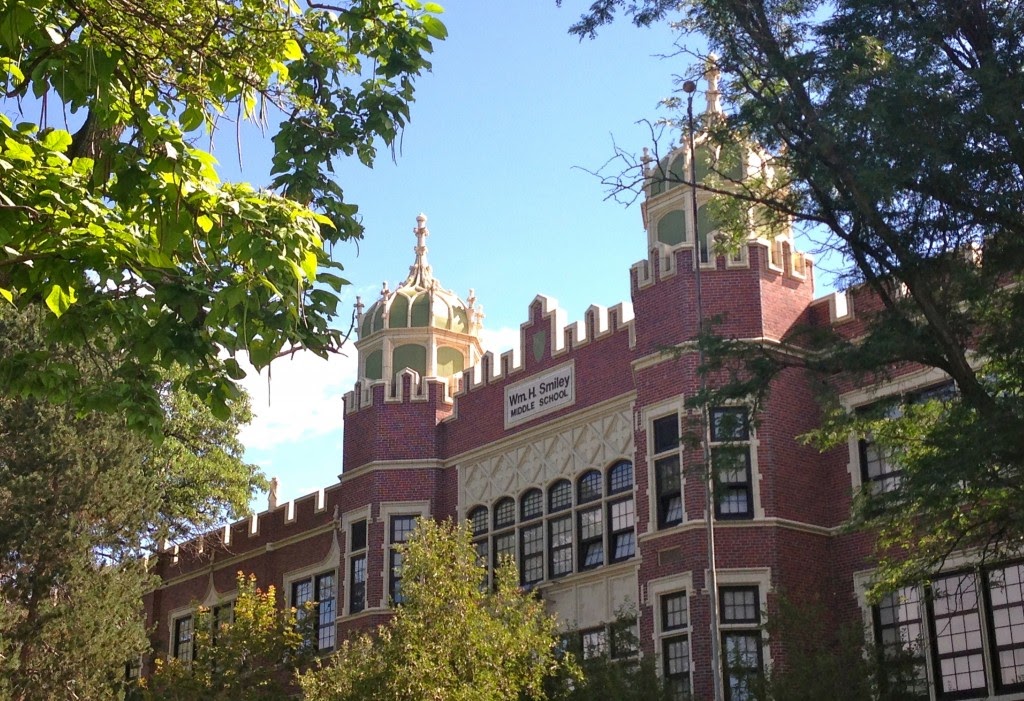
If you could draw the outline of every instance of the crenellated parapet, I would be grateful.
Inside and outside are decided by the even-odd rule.
[[[632,305],[622,302],[610,308],[594,304],[586,309],[583,319],[570,323],[566,323],[566,314],[554,298],[544,295],[537,295],[529,307],[530,318],[520,325],[519,347],[501,353],[496,359],[492,352],[486,352],[478,364],[466,370],[461,377],[461,383],[454,396],[460,397],[481,387],[505,382],[509,377],[525,371],[528,365],[538,362],[545,357],[553,359],[568,358],[573,352],[621,333],[628,333],[628,344],[631,349],[636,344]]]
[[[255,551],[270,552],[286,545],[294,539],[308,537],[311,532],[336,528],[339,522],[340,487],[334,485],[278,505],[208,532],[196,538],[179,543],[163,542],[154,556],[149,559],[156,572],[165,580],[186,575],[211,566],[226,567],[231,561],[251,558]]]

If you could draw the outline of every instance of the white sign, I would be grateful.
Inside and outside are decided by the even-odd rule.
[[[574,363],[569,363],[531,378],[506,387],[504,398],[504,426],[508,428],[573,404],[575,400],[575,386]]]

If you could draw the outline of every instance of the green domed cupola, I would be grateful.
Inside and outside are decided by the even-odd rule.
[[[476,363],[482,354],[479,336],[482,325],[483,313],[471,289],[467,304],[455,293],[442,287],[427,262],[425,240],[429,234],[425,215],[419,214],[414,232],[417,238],[414,261],[405,280],[393,291],[384,282],[379,299],[364,311],[361,302],[357,297],[359,378],[369,380],[390,379],[407,366],[425,377],[449,378]]]

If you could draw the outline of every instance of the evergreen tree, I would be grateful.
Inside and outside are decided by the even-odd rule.
[[[203,402],[176,389],[169,380],[157,388],[166,414],[160,443],[132,429],[122,412],[85,412],[41,398],[0,395],[0,670],[0,696],[17,700],[60,698],[114,699],[122,693],[126,663],[137,660],[148,647],[140,599],[153,583],[141,555],[165,537],[183,537],[246,512],[252,491],[264,482],[254,466],[242,462],[242,448],[237,440],[238,422],[249,417],[246,398],[237,400],[230,423],[214,419]],[[31,357],[45,342],[39,323],[44,311],[31,308],[18,314],[7,308],[0,313],[0,358],[19,352]],[[45,356],[100,384],[111,368],[75,347],[48,347]]]

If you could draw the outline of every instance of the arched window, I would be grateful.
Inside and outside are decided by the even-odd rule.
[[[572,507],[572,489],[570,481],[563,479],[555,482],[549,489],[548,496],[549,501],[548,506],[549,514]]]
[[[514,500],[510,497],[505,497],[497,502],[494,508],[494,527],[497,529],[509,526],[514,525],[515,521],[515,505]]]
[[[608,471],[608,490],[610,495],[617,494],[632,489],[633,485],[633,464],[629,461],[623,460],[612,465]]]
[[[489,524],[488,511],[486,506],[478,506],[470,511],[467,518],[470,522],[473,535],[478,536],[487,533]]]
[[[523,494],[520,505],[521,519],[524,521],[541,516],[543,512],[543,496],[540,489],[532,489]]]
[[[601,498],[602,494],[602,481],[600,472],[596,470],[590,470],[582,475],[578,481],[578,503],[581,504]]]

